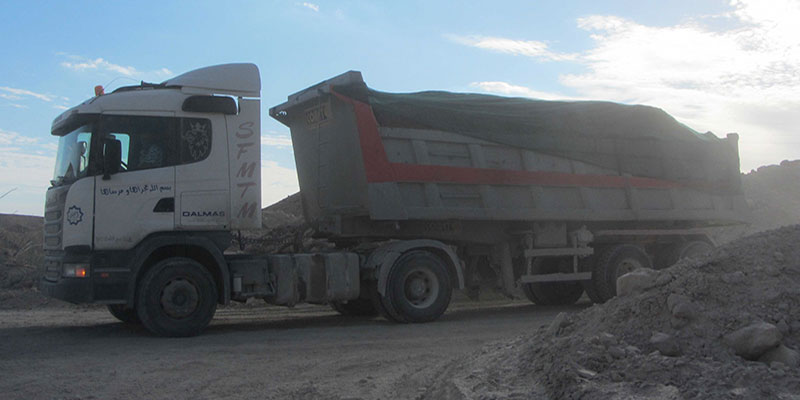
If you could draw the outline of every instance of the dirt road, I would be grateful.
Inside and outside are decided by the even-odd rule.
[[[274,399],[414,398],[431,382],[432,374],[437,367],[488,342],[510,338],[548,323],[559,311],[576,311],[582,307],[538,307],[522,302],[507,304],[455,305],[437,322],[418,325],[397,325],[381,319],[358,319],[341,317],[324,307],[306,306],[291,310],[271,307],[221,309],[205,334],[195,338],[169,339],[153,337],[141,328],[126,326],[117,322],[103,309],[48,309],[25,311],[0,311],[0,397],[7,399],[123,399],[233,398]]]

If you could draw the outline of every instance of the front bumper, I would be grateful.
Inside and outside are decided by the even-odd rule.
[[[121,252],[96,252],[75,254],[67,252],[50,252],[45,255],[43,273],[42,277],[39,282],[39,290],[46,296],[77,304],[97,303],[108,304],[115,304],[126,303],[129,287],[130,271],[126,268],[120,268],[115,266],[123,264],[128,254]],[[65,263],[76,264],[85,264],[89,266],[89,272],[87,277],[79,278],[62,276],[63,267]]]
[[[39,282],[39,291],[46,296],[77,304],[93,303],[94,299],[93,292],[92,278],[61,278],[54,282],[43,277]]]

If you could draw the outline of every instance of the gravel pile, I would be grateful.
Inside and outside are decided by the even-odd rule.
[[[509,343],[497,343],[483,348],[480,353],[457,361],[441,372],[439,382],[428,391],[427,398],[454,398],[651,399],[800,399],[800,224],[752,235],[727,244],[704,260],[685,260],[662,271],[642,271],[619,279],[621,296],[573,315],[562,314],[549,326],[540,328]]]

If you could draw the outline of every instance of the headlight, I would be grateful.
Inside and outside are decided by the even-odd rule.
[[[62,275],[63,277],[78,278],[84,278],[89,276],[89,265],[85,264],[66,264],[66,262],[63,266]]]

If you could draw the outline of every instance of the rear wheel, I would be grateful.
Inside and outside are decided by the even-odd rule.
[[[331,307],[340,314],[345,316],[364,317],[373,317],[378,315],[378,311],[375,307],[371,299],[364,299],[361,298],[352,300],[344,302],[332,302]]]
[[[173,257],[158,262],[147,272],[140,282],[137,299],[137,309],[139,318],[144,326],[156,335],[178,337],[193,336],[198,334],[208,325],[216,310],[217,300],[217,289],[212,276],[204,266],[189,258]]]
[[[124,323],[129,324],[140,324],[136,310],[131,308],[127,308],[126,305],[118,304],[108,305],[107,307],[109,311],[115,318]]]
[[[627,244],[622,244],[611,247],[607,249],[599,256],[592,272],[592,282],[597,294],[599,302],[604,302],[616,296],[616,282],[619,277],[640,268],[652,268],[651,262],[647,254],[640,248],[636,246]]]
[[[582,295],[584,290],[580,282],[540,282],[536,283],[527,283],[522,285],[522,289],[528,299],[537,304],[542,305],[567,305],[574,304]],[[568,273],[572,272],[572,261],[571,257],[540,257],[533,260],[531,267],[531,274],[536,275],[559,273]]]
[[[705,241],[697,240],[693,240],[684,243],[676,247],[675,254],[676,261],[685,258],[698,258],[706,256],[713,252],[714,248],[711,244]]]
[[[701,240],[690,240],[684,242],[674,243],[664,247],[656,253],[656,269],[662,269],[672,266],[680,260],[686,258],[699,258],[711,254],[715,247],[707,241]]]
[[[390,269],[384,295],[379,298],[388,314],[395,320],[402,322],[416,323],[433,321],[442,315],[448,307],[452,294],[451,280],[445,264],[439,257],[425,250],[412,250],[401,255]]]
[[[595,286],[594,282],[591,280],[584,280],[580,282],[591,302],[599,304],[605,302],[605,301],[600,295]],[[595,267],[597,259],[597,255],[591,255],[593,256],[586,257],[580,260],[580,272],[592,272]],[[595,250],[596,254],[602,252],[602,249],[596,248]]]

